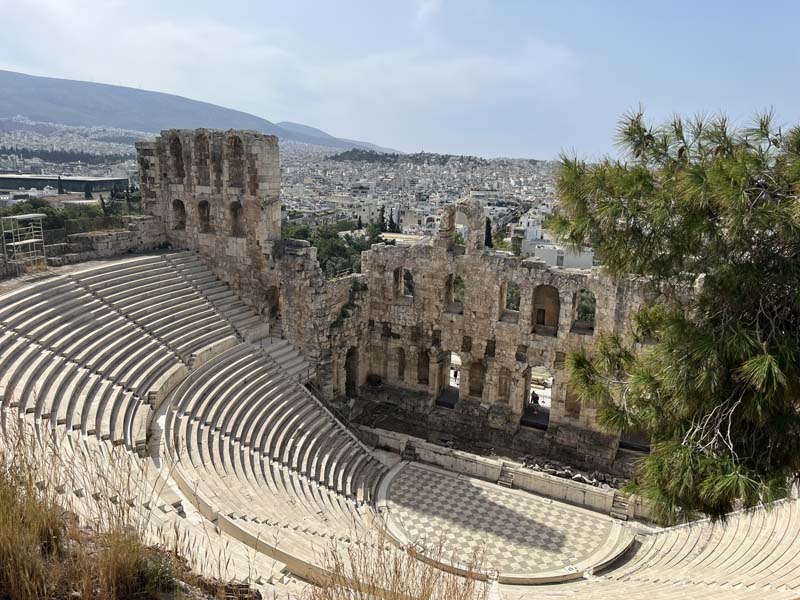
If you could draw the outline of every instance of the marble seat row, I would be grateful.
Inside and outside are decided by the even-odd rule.
[[[294,555],[312,563],[318,559],[318,552],[325,543],[349,544],[368,539],[377,531],[371,521],[374,516],[370,504],[375,488],[386,469],[296,381],[286,376],[281,367],[254,346],[242,342],[204,365],[175,390],[163,431],[168,452],[175,465],[173,475],[210,510],[224,518],[232,533],[246,539],[283,539],[283,547],[292,546]]]
[[[788,500],[730,515],[724,523],[702,521],[670,529],[643,538],[642,547],[633,560],[613,575],[617,580],[646,582],[651,581],[736,586],[780,586],[792,589],[800,589],[800,546],[797,542],[800,531],[800,505],[797,500]]]
[[[146,427],[151,408],[132,392],[111,380],[97,374],[75,362],[58,355],[25,337],[9,331],[0,325],[0,392],[4,409],[16,409],[19,415],[31,415],[38,420],[48,421],[52,426],[61,426],[119,444],[123,444],[131,450],[142,450],[146,437]]]
[[[191,261],[194,277],[229,297],[233,293],[213,276],[201,261],[184,253],[127,258],[102,267],[54,277],[0,296],[0,383],[5,404],[58,425],[140,449],[145,441],[146,424],[155,394],[181,367],[189,368],[195,354],[215,344],[237,339],[238,332],[170,260]],[[248,311],[248,324],[255,316]]]
[[[653,599],[706,598],[763,600],[800,598],[800,500],[791,499],[732,514],[723,522],[700,521],[641,536],[639,546],[624,564],[605,573],[582,581],[566,583],[553,590],[545,590],[535,597],[544,599],[592,597],[601,600],[608,598]],[[525,598],[526,594],[509,586],[502,586],[502,596],[510,599]]]
[[[187,252],[163,255],[162,259],[189,285],[209,303],[238,333],[242,337],[246,337],[246,333],[251,329],[260,325],[261,321],[239,298],[230,288],[211,274],[204,262],[195,254]]]
[[[169,474],[157,468],[149,458],[140,458],[95,437],[86,437],[74,432],[54,429],[28,415],[22,418],[28,428],[42,441],[47,451],[58,455],[57,468],[47,467],[47,476],[53,479],[53,488],[59,491],[63,505],[85,523],[93,523],[101,514],[107,521],[125,523],[141,533],[146,543],[163,545],[168,548],[177,548],[192,569],[205,576],[248,583],[264,593],[297,593],[300,589],[289,574],[286,565],[219,531],[214,524],[204,519],[190,506],[183,502],[169,480]],[[3,432],[10,413],[3,412]],[[5,435],[0,438],[0,446],[7,440]]]
[[[236,335],[236,331],[195,288],[191,286],[163,256],[136,261],[129,267],[103,273],[91,271],[73,275],[73,279],[84,289],[101,300],[123,317],[172,349],[182,360],[187,361],[192,353],[203,347],[227,336]],[[206,268],[206,276],[216,279]]]
[[[178,388],[173,400],[175,426],[171,442],[178,448],[184,443],[188,453],[205,449],[216,452],[214,465],[224,475],[244,476],[238,457],[250,453],[257,461],[272,463],[296,472],[299,476],[357,502],[371,502],[378,480],[384,471],[383,467],[346,428],[340,424],[301,386],[283,374],[279,366],[248,344],[242,344],[229,350],[209,363]]]

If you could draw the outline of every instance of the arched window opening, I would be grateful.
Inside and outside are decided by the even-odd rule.
[[[455,251],[459,253],[465,253],[466,249],[466,241],[468,238],[468,219],[465,213],[461,211],[457,211],[454,217],[454,239],[453,243]]]
[[[170,139],[169,143],[170,155],[176,180],[180,180],[182,182],[185,176],[184,162],[182,145],[180,139],[177,135],[173,135]]]
[[[446,305],[446,311],[458,314],[463,314],[464,305],[465,289],[464,280],[459,275],[451,274],[447,277],[445,285]]]
[[[413,273],[409,270],[405,268],[403,275],[403,295],[409,297],[413,297],[415,292]]]
[[[571,332],[584,335],[590,335],[594,334],[596,310],[596,297],[589,289],[581,289],[573,295],[574,316]]]
[[[521,300],[520,293],[520,289],[519,285],[512,281],[501,283],[499,300],[500,310],[500,319],[505,322],[517,323],[519,319],[519,309]]]
[[[499,403],[506,404],[510,403],[511,383],[511,373],[509,369],[505,367],[500,369],[498,380],[498,389],[497,400]]]
[[[184,203],[181,200],[177,199],[173,201],[172,206],[173,228],[175,230],[185,230],[186,226],[186,212]]]
[[[533,307],[533,329],[534,333],[542,335],[556,337],[559,323],[560,303],[558,290],[554,286],[542,284],[536,287],[534,292]]]
[[[195,135],[194,150],[196,156],[197,172],[197,184],[200,186],[210,186],[210,153],[208,136],[202,132]]]
[[[417,383],[423,385],[429,385],[430,357],[428,351],[423,351],[418,354],[417,367]]]
[[[402,348],[397,348],[396,353],[396,369],[397,379],[402,382],[405,378],[406,360],[405,350]]]
[[[508,282],[506,290],[505,305],[505,309],[509,311],[514,311],[518,312],[520,309],[521,296],[520,295],[520,286],[514,282]]]
[[[470,396],[480,399],[483,395],[485,372],[485,367],[481,361],[475,361],[471,363],[469,370],[469,377],[468,388]]]
[[[203,200],[198,203],[199,228],[201,233],[209,233],[213,231],[211,220],[210,206],[208,201]]]
[[[525,374],[525,398],[520,422],[522,426],[543,430],[548,429],[554,386],[554,379],[552,373],[543,366],[528,368]]]
[[[228,141],[228,183],[230,187],[242,188],[244,184],[244,154],[242,140],[237,136],[232,136]]]
[[[242,220],[242,206],[239,201],[235,201],[230,204],[229,211],[230,209],[231,235],[234,237],[244,237],[244,232]]]

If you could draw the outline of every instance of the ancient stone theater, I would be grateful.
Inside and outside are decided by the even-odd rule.
[[[5,444],[20,427],[57,444],[61,468],[55,473],[61,496],[88,521],[101,501],[125,502],[140,518],[149,540],[181,548],[197,571],[235,579],[278,595],[330,582],[330,549],[349,560],[355,547],[410,554],[433,568],[481,581],[489,596],[513,598],[797,598],[800,587],[800,505],[794,499],[731,514],[725,522],[698,521],[666,529],[653,522],[648,504],[617,489],[634,461],[648,451],[647,439],[633,431],[614,436],[599,428],[594,408],[570,391],[564,363],[570,350],[591,345],[599,333],[624,333],[646,293],[637,281],[611,278],[602,271],[555,268],[484,246],[484,209],[469,199],[445,207],[437,236],[411,245],[376,244],[362,255],[361,273],[326,279],[308,242],[281,238],[280,162],[277,138],[246,131],[166,130],[153,141],[136,144],[145,216],[126,217],[123,230],[83,234],[49,255],[46,271],[0,281],[0,390]]]

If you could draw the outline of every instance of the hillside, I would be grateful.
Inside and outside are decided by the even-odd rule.
[[[320,130],[300,124],[286,123],[284,127],[257,116],[204,102],[169,94],[120,86],[46,77],[40,77],[0,70],[0,118],[22,115],[32,120],[76,126],[99,126],[158,133],[161,129],[205,127],[223,129],[249,129],[275,135],[282,139],[341,149],[354,148],[381,149],[373,144],[334,137]]]

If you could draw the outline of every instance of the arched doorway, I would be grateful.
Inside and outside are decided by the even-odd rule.
[[[534,333],[541,335],[556,337],[559,324],[560,302],[559,294],[557,289],[550,285],[543,284],[536,287],[534,291],[532,320]]]
[[[522,416],[520,422],[521,426],[544,430],[548,429],[554,383],[553,374],[546,368],[542,366],[528,368],[525,374],[525,394]]]
[[[345,395],[350,398],[357,396],[358,386],[358,349],[352,346],[347,353],[345,363]]]
[[[447,358],[444,370],[446,380],[436,400],[436,405],[448,408],[454,408],[459,399],[459,383],[462,366],[460,357],[457,353],[451,352]]]

